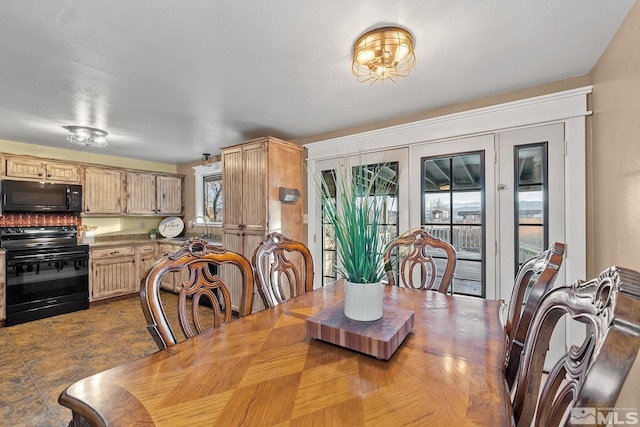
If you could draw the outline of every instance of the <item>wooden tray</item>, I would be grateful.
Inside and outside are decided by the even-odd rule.
[[[334,305],[316,314],[305,320],[305,326],[306,334],[312,338],[322,340],[343,347],[373,356],[379,359],[388,360],[412,330],[414,325],[414,311],[385,306],[383,317],[375,321],[357,321],[347,318],[344,314],[344,301],[340,301]]]

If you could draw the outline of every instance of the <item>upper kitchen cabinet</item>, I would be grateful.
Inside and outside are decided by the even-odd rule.
[[[161,215],[165,216],[172,215],[181,215],[183,210],[182,195],[182,187],[183,177],[174,175],[163,175],[148,173],[130,171],[126,173],[126,184],[127,204],[125,213],[132,215]]]
[[[103,168],[87,167],[85,171],[84,200],[84,213],[89,215],[96,214],[122,214],[122,184],[121,171],[116,169],[107,169]]]
[[[183,200],[182,191],[183,177],[181,176],[158,175],[156,178],[156,193],[157,213],[163,215],[179,215],[183,213]]]
[[[80,183],[80,167],[66,163],[58,163],[34,158],[12,157],[8,157],[6,161],[6,169],[5,173],[7,177],[32,180],[58,182]]]
[[[125,213],[129,214],[156,215],[156,178],[153,174],[133,172],[126,172],[126,184],[127,204]]]

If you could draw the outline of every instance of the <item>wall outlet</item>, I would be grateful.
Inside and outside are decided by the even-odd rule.
[[[141,229],[145,229],[146,227],[146,225],[144,221],[141,221],[140,223],[140,227]]]

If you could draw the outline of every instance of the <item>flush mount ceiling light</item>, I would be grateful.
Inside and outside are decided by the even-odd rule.
[[[67,141],[73,144],[84,146],[97,147],[104,147],[107,145],[107,141],[106,137],[108,133],[100,129],[83,126],[63,126],[64,129],[68,130]]]
[[[396,82],[399,77],[406,77],[415,64],[415,56],[412,35],[407,31],[398,27],[381,27],[363,34],[356,42],[353,49],[353,57],[352,70],[358,81],[372,84],[379,80],[382,84],[386,78]]]

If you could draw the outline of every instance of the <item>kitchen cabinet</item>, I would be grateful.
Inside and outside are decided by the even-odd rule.
[[[137,292],[139,291],[139,278],[134,247],[130,246],[112,246],[107,248],[94,249],[90,249],[90,265],[91,271],[90,282],[90,301],[94,301]]]
[[[0,250],[0,323],[4,324],[6,317],[6,277],[5,268],[6,264],[5,260],[6,254],[4,250]]]
[[[225,196],[223,222],[223,245],[229,250],[240,253],[250,260],[256,247],[270,233],[276,231],[294,240],[303,241],[303,196],[292,202],[284,202],[279,199],[280,187],[298,190],[302,194],[303,174],[302,147],[294,144],[271,137],[263,137],[240,144],[222,148],[222,178],[223,192]],[[231,266],[222,266],[220,274],[221,278],[230,289],[233,310],[237,310],[240,297],[240,274]],[[264,308],[262,301],[256,289],[254,293],[253,312],[258,311]]]
[[[80,183],[80,167],[66,163],[57,163],[33,158],[12,157],[8,157],[6,161],[6,169],[5,173],[7,177],[12,178],[29,179],[41,181],[63,182],[76,183]]]
[[[161,288],[172,292],[179,293],[182,289],[182,284],[189,280],[189,273],[188,268],[180,271],[166,273],[161,280]],[[175,251],[179,248],[179,244],[173,244],[161,243],[158,250],[159,258],[163,257],[164,255]]]
[[[126,172],[126,187],[127,201],[126,214],[156,215],[156,178],[153,174],[133,172]]]
[[[138,172],[126,172],[126,182],[127,204],[126,213],[133,215],[161,215],[165,216],[182,214],[183,207],[182,198],[182,184],[183,178],[179,176],[162,175]]]
[[[156,178],[156,195],[157,213],[163,215],[181,215],[183,212],[183,207],[182,186],[183,178],[180,176],[158,175]]]
[[[141,281],[145,279],[148,272],[158,259],[158,245],[155,241],[145,244],[116,245],[105,247],[90,248],[90,265],[91,269],[90,284],[90,300],[93,301],[140,292]]]
[[[122,180],[120,170],[107,168],[86,167],[85,170],[84,195],[83,199],[84,207],[83,212],[89,215],[122,214]]]
[[[138,283],[140,284],[146,277],[148,272],[158,259],[157,254],[157,244],[150,244],[136,247],[136,260]]]

